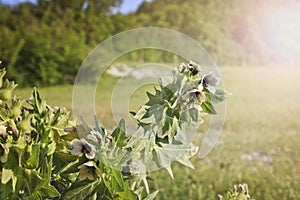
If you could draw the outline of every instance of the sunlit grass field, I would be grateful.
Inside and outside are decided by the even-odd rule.
[[[217,194],[223,194],[229,188],[238,183],[248,183],[250,194],[256,199],[277,199],[281,200],[300,199],[300,89],[300,69],[292,68],[267,67],[263,68],[255,67],[249,68],[227,67],[220,70],[226,89],[232,93],[226,103],[227,116],[222,135],[218,144],[206,158],[202,159],[193,158],[195,170],[187,168],[175,163],[173,167],[175,179],[171,179],[166,171],[160,171],[152,172],[153,182],[150,181],[152,189],[160,189],[158,199],[217,199]],[[105,77],[100,83],[96,98],[97,115],[105,126],[110,127],[114,126],[110,109],[110,95],[116,80]],[[38,88],[42,95],[50,105],[58,105],[71,109],[72,101],[72,86],[58,86],[60,87]],[[147,99],[142,90],[136,92],[130,102],[130,108],[136,109]],[[24,98],[29,97],[30,89],[17,89],[16,93]]]

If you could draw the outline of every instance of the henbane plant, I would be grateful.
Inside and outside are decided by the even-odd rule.
[[[158,191],[150,192],[148,185],[149,171],[165,168],[173,178],[171,166],[174,161],[178,161],[184,165],[193,168],[190,158],[197,153],[198,147],[190,139],[203,121],[202,117],[206,114],[217,114],[214,105],[225,99],[227,94],[223,89],[218,87],[220,79],[211,72],[202,75],[200,66],[193,62],[186,63],[174,68],[172,76],[161,78],[154,94],[147,93],[148,101],[136,112],[131,112],[138,126],[136,130],[126,130],[124,120],[120,120],[115,129],[107,131],[95,117],[95,125],[91,127],[84,123],[84,116],[77,121],[71,120],[69,112],[62,108],[48,106],[35,88],[30,98],[26,100],[13,96],[12,92],[16,85],[12,82],[7,80],[0,86],[0,91],[9,90],[8,95],[3,95],[0,113],[0,169],[1,183],[0,194],[3,199],[12,199],[16,198],[29,199],[146,199],[154,199]],[[1,84],[6,70],[1,70],[0,77]]]

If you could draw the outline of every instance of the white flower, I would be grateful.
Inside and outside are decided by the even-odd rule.
[[[205,103],[206,98],[205,91],[204,93],[203,88],[198,87],[197,89],[193,89],[188,92],[188,93],[183,96],[183,100],[186,100],[191,99],[191,102],[198,102],[200,106],[204,101]]]
[[[204,76],[201,82],[198,87],[198,89],[202,89],[200,88],[203,87],[207,89],[210,93],[215,94],[216,90],[215,86],[216,87],[219,84],[220,80],[220,78],[216,77],[214,72],[212,71],[207,74],[205,75]]]
[[[205,92],[201,91],[197,91],[194,93],[196,98],[199,102],[199,104],[203,104],[201,103],[205,102],[206,98]]]
[[[94,159],[95,155],[95,148],[92,144],[88,143],[85,139],[73,139],[71,143],[72,147],[71,154],[76,155],[86,154],[84,155],[89,159]]]

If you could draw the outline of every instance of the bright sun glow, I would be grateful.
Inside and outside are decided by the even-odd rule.
[[[300,11],[294,8],[283,8],[281,9],[274,9],[272,13],[269,13],[266,25],[266,33],[265,37],[267,42],[272,48],[273,53],[275,57],[281,57],[288,60],[292,65],[300,55]]]

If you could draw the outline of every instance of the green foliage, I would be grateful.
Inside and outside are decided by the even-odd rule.
[[[13,79],[25,86],[41,86],[73,83],[78,69],[82,61],[94,46],[112,34],[113,31],[109,25],[111,22],[105,13],[110,12],[110,7],[119,4],[120,0],[102,1],[96,0],[90,1],[85,10],[83,9],[83,5],[86,1],[54,1],[38,1],[37,5],[29,3],[23,3],[14,8],[10,8],[0,4],[1,21],[0,22],[2,28],[0,32],[1,39],[0,43],[1,55],[1,60],[8,66],[9,70],[8,77]],[[99,15],[95,13],[102,13]]]
[[[236,65],[267,64],[274,60],[286,63],[299,61],[292,51],[289,55],[274,55],[274,47],[266,41],[265,33],[266,29],[264,22],[266,14],[276,12],[276,7],[281,7],[282,2],[291,7],[299,5],[296,1],[287,2],[282,0],[261,2],[257,0],[241,3],[236,0],[187,1],[175,0],[160,0],[144,1],[135,13],[125,14],[112,12],[115,7],[121,4],[122,0],[64,0],[60,1],[54,0],[40,0],[35,4],[24,2],[13,7],[9,7],[0,2],[0,24],[1,28],[0,35],[1,39],[0,44],[1,59],[8,67],[8,77],[13,79],[23,86],[44,86],[73,83],[78,69],[82,61],[96,45],[113,35],[132,28],[155,26],[173,29],[184,33],[196,40],[204,47],[219,65]],[[178,62],[178,58],[170,53],[153,50],[141,50],[130,53],[125,59],[132,62]],[[292,48],[299,52],[292,41],[284,46]]]
[[[95,158],[99,163],[101,171],[105,170],[105,174],[110,176],[108,180],[106,176],[102,177],[103,182],[98,182],[99,185],[104,184],[109,192],[106,195],[113,197],[117,196],[127,199],[150,199],[154,198],[157,192],[150,194],[148,183],[148,172],[157,168],[165,168],[173,179],[173,174],[171,166],[174,161],[178,161],[184,165],[193,168],[192,164],[189,160],[198,150],[196,145],[189,142],[185,139],[187,131],[193,130],[195,131],[202,122],[201,116],[205,113],[209,114],[213,114],[213,105],[210,98],[204,97],[214,93],[207,89],[217,85],[220,79],[214,78],[213,74],[201,76],[200,72],[200,68],[196,63],[190,62],[191,63],[181,65],[173,71],[173,77],[166,77],[162,78],[159,88],[155,88],[155,94],[147,93],[148,98],[148,102],[137,111],[132,113],[137,121],[139,128],[134,132],[128,132],[125,128],[125,121],[121,120],[116,128],[111,131],[105,129],[96,119],[94,128],[88,127],[83,120],[79,128],[83,132],[82,135],[86,135],[86,139],[76,139],[71,142],[73,155],[79,155],[84,154],[87,158],[91,159]],[[210,107],[210,109],[205,110],[200,107],[206,102]],[[198,93],[203,93],[204,98],[199,101]],[[224,95],[223,100],[227,92],[219,92],[219,96]],[[147,197],[143,195],[143,187],[146,191]],[[210,75],[211,79],[207,79]]]
[[[220,142],[205,159],[191,159],[191,163],[196,167],[192,170],[176,162],[171,166],[175,179],[171,179],[166,170],[159,170],[148,175],[155,181],[149,181],[149,191],[159,190],[156,199],[167,200],[171,198],[175,200],[188,199],[217,199],[217,193],[226,196],[226,191],[234,185],[240,183],[248,183],[251,197],[257,199],[280,199],[285,200],[300,199],[299,171],[298,160],[300,153],[300,140],[295,139],[300,131],[300,125],[297,117],[300,112],[300,94],[296,92],[300,90],[300,81],[298,77],[300,69],[296,68],[282,68],[272,67],[268,68],[258,67],[247,68],[233,67],[219,68],[223,83],[234,94],[226,100],[227,111],[226,118]],[[51,105],[60,105],[71,109],[72,86],[67,86],[40,88],[39,92],[47,101]],[[97,90],[96,97],[97,101],[96,108],[97,115],[104,126],[111,128],[115,126],[110,110],[110,103],[109,99],[112,89],[108,84],[105,89]],[[152,86],[148,86],[133,94],[130,110],[138,110],[146,101],[145,91],[151,91]],[[263,162],[264,154],[260,157],[255,157],[251,160],[244,156],[252,155],[255,151],[263,153],[273,160],[271,164]],[[17,87],[14,93],[20,96],[27,97],[31,92],[31,88],[21,88]],[[103,81],[107,83],[115,83],[113,78],[106,76]],[[204,123],[200,128],[201,132],[206,130],[208,123]],[[203,134],[195,139],[200,145]],[[280,81],[272,81],[280,77]]]
[[[15,97],[3,99],[1,105],[0,121],[2,132],[0,139],[1,145],[4,150],[1,154],[2,159],[0,164],[1,174],[1,197],[7,199],[23,198],[36,199],[41,199],[60,196],[59,192],[52,184],[52,171],[54,166],[53,159],[59,153],[63,152],[66,142],[59,137],[65,135],[64,128],[73,124],[69,121],[70,113],[59,110],[54,110],[45,103],[40,97],[37,91],[34,89],[31,97],[26,103],[19,98]],[[14,89],[15,85],[6,79],[1,89],[5,88],[9,88],[10,92]],[[3,69],[1,73],[6,73]],[[10,87],[5,86],[10,85]]]
[[[171,166],[175,160],[189,167],[194,167],[189,160],[197,151],[197,146],[180,138],[184,138],[186,128],[190,125],[197,127],[202,121],[199,113],[214,114],[209,110],[200,109],[204,102],[211,102],[211,98],[198,99],[197,94],[203,92],[203,95],[213,94],[212,87],[217,85],[218,79],[208,74],[201,77],[199,65],[190,61],[187,65],[183,64],[174,70],[174,76],[170,79],[162,80],[159,88],[154,95],[148,93],[149,101],[134,115],[139,125],[137,132],[132,135],[128,134],[125,129],[125,121],[121,120],[116,128],[112,131],[106,130],[95,118],[95,127],[90,127],[83,121],[76,123],[70,120],[70,113],[61,108],[56,107],[52,108],[41,97],[38,91],[34,88],[30,98],[25,101],[18,97],[10,95],[1,99],[0,126],[1,130],[0,141],[0,169],[1,181],[0,194],[3,199],[46,199],[50,198],[63,199],[122,199],[126,200],[137,199],[154,199],[158,191],[150,193],[148,182],[148,172],[153,163],[160,168],[165,168],[173,178]],[[5,89],[11,93],[16,86],[13,82],[5,79],[0,90]],[[6,71],[0,70],[1,83]],[[85,132],[86,138],[78,138],[81,132]],[[210,103],[212,111],[214,106]]]

